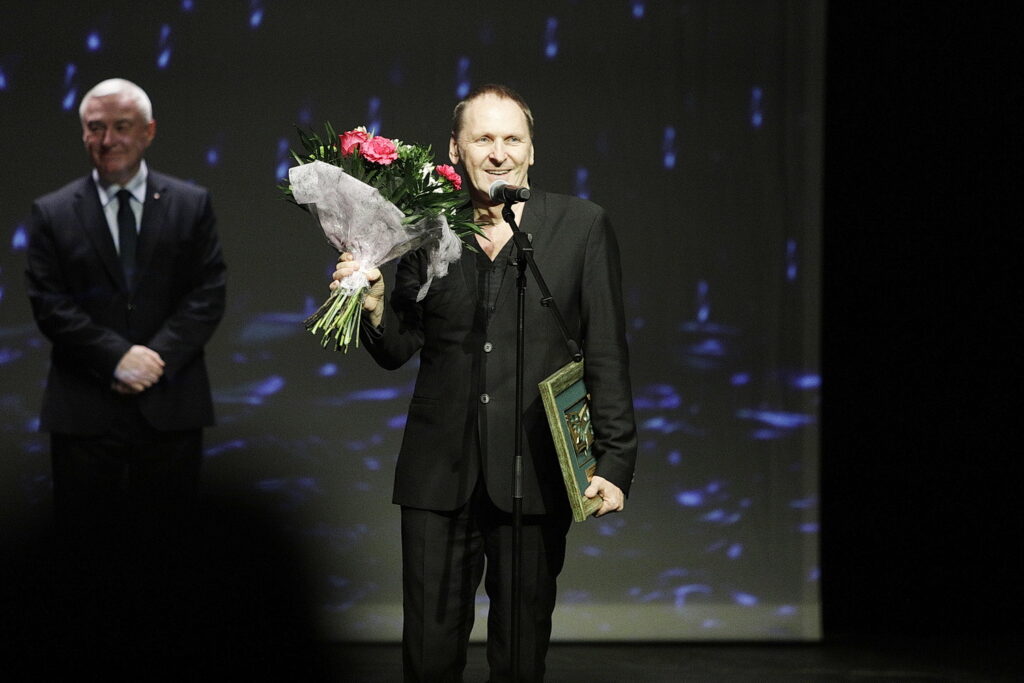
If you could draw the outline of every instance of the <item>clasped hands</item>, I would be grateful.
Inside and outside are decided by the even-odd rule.
[[[114,380],[111,387],[114,391],[123,394],[136,394],[146,390],[158,382],[163,375],[165,363],[157,352],[147,347],[140,345],[133,345],[120,360],[114,371]]]

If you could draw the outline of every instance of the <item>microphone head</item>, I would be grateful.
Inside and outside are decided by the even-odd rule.
[[[489,194],[490,200],[494,203],[503,203],[505,200],[502,191],[503,188],[509,184],[505,181],[500,179],[494,181],[489,188]]]

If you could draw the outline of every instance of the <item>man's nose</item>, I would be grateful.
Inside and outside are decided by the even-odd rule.
[[[103,145],[108,147],[113,145],[115,141],[116,135],[114,129],[108,128],[103,132],[102,143]]]
[[[499,140],[494,142],[491,149],[490,155],[492,159],[500,163],[507,157],[507,153],[502,142]]]

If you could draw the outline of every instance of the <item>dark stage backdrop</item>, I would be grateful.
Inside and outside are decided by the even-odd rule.
[[[229,267],[229,311],[208,350],[220,423],[206,434],[205,492],[268,512],[301,551],[289,559],[312,583],[324,638],[391,640],[400,634],[399,511],[389,503],[393,469],[416,367],[384,372],[360,349],[343,355],[324,350],[299,324],[323,299],[335,257],[308,216],[279,200],[276,188],[297,142],[293,125],[369,126],[384,135],[429,144],[444,158],[451,108],[470,87],[493,81],[510,83],[531,103],[537,122],[534,186],[587,197],[608,209],[621,241],[641,453],[636,481],[625,513],[574,525],[556,614],[555,639],[812,639],[819,636],[818,495],[819,340],[824,2],[543,1],[488,7],[480,3],[377,3],[171,0],[148,2],[4,2],[0,30],[0,154],[6,161],[0,208],[0,482],[5,528],[24,526],[49,514],[50,489],[47,441],[36,426],[49,345],[32,322],[22,282],[30,200],[88,171],[76,110],[82,93],[101,79],[119,75],[140,83],[152,97],[159,132],[148,156],[150,166],[211,188]]]

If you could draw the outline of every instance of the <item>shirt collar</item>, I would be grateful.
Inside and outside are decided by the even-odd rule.
[[[126,189],[140,203],[144,204],[145,200],[146,184],[148,176],[148,168],[145,161],[142,159],[138,173],[124,185],[111,184],[104,187],[99,178],[98,171],[94,168],[92,172],[92,177],[98,190],[101,203],[104,206],[115,199],[119,190]]]

